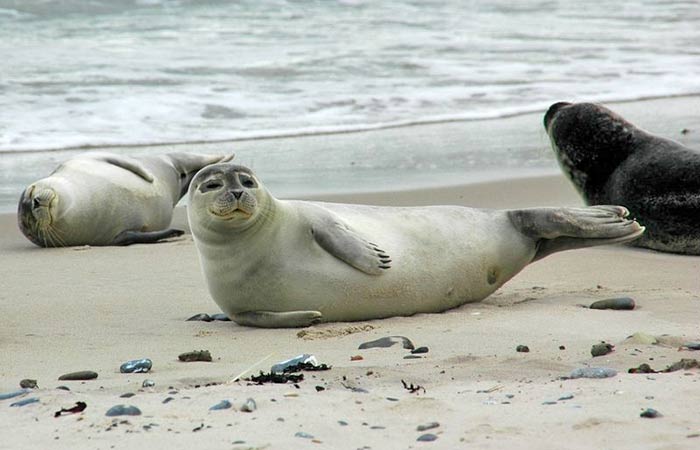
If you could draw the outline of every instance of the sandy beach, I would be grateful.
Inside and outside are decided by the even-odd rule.
[[[21,379],[37,379],[39,388],[15,398],[0,401],[0,449],[114,448],[229,449],[258,448],[402,449],[406,448],[553,449],[691,449],[700,447],[700,422],[695,411],[700,398],[698,368],[665,373],[629,374],[628,369],[644,363],[659,371],[683,358],[696,358],[700,355],[681,346],[700,339],[698,324],[700,258],[660,253],[627,247],[603,247],[559,253],[532,264],[487,300],[444,313],[353,323],[326,324],[304,329],[263,330],[241,327],[229,322],[185,321],[195,313],[219,313],[207,291],[190,234],[163,244],[112,248],[41,249],[33,246],[18,231],[14,213],[0,215],[0,302],[3,308],[0,317],[0,394],[17,390]],[[308,196],[319,200],[398,205],[451,204],[496,208],[583,204],[564,176],[553,175],[402,191]],[[687,119],[697,112],[697,97],[622,105],[618,108],[657,133],[670,132],[697,147],[699,122],[653,121],[652,111],[664,110]],[[272,364],[306,352],[332,367],[329,371],[307,372],[300,383],[255,385],[233,379],[269,370]],[[359,344],[386,336],[404,336],[430,351],[408,360],[409,352],[399,346],[359,350]],[[584,307],[595,301],[615,297],[632,297],[638,306],[632,311],[592,310]],[[575,368],[604,367],[618,371],[616,376],[603,379],[565,379]],[[150,357],[154,368],[147,374],[119,374],[123,361]],[[213,362],[179,362],[179,353],[203,349],[211,351]],[[138,416],[106,417],[106,410],[117,404],[134,405],[143,412]],[[93,370],[100,375],[91,381],[58,381],[59,375],[80,370]],[[591,357],[591,346],[604,341],[616,346],[608,356]],[[488,123],[490,127],[536,122],[533,115]],[[86,402],[85,411],[54,418],[54,412]],[[238,410],[251,397],[258,407],[253,413]],[[186,228],[183,209],[178,210],[173,225]],[[227,399],[234,407],[220,411],[208,408]],[[639,417],[647,407],[662,414],[654,419]],[[15,401],[36,397],[39,402],[11,408]],[[348,143],[363,136],[349,134],[332,138]],[[431,125],[433,134],[460,124]],[[405,142],[421,130],[401,129]],[[422,387],[414,393],[404,388],[401,381]],[[427,433],[437,438],[429,443],[416,440]],[[142,389],[144,379],[154,380],[156,386]],[[435,422],[440,425],[421,431],[417,427]],[[527,345],[530,352],[515,352],[518,345]],[[375,131],[380,138],[397,131]],[[525,136],[542,134],[527,127]],[[680,137],[682,127],[692,131]]]

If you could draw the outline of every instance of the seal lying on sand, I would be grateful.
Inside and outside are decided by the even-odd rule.
[[[473,209],[454,206],[441,206],[414,208],[382,207],[300,201],[281,201],[274,198],[247,167],[231,164],[216,164],[199,171],[189,188],[188,218],[210,293],[222,310],[238,324],[262,327],[300,327],[323,321],[354,321],[445,310],[484,299],[531,262],[557,251],[589,246],[627,242],[641,235],[645,229],[634,221],[625,219],[628,210],[617,205],[586,208],[543,208],[506,211]]]
[[[18,219],[20,230],[34,244],[44,247],[55,247],[85,245],[97,246],[155,242],[161,239],[182,235],[182,230],[167,229],[171,221],[174,206],[186,192],[193,177],[201,168],[210,164],[230,160],[232,156],[175,153],[155,156],[132,157],[100,152],[81,154],[63,163],[48,177],[31,184],[21,195],[18,210]]]
[[[618,204],[627,207],[633,216],[646,226],[647,232],[634,245],[673,253],[700,254],[700,152],[686,147],[679,143],[645,132],[603,106],[589,103],[572,104],[563,102],[552,105],[545,115],[544,124],[561,167],[588,204]]]

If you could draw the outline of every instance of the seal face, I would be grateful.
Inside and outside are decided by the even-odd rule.
[[[617,204],[627,207],[633,216],[646,226],[648,232],[633,245],[662,251],[689,254],[700,254],[700,175],[700,151],[691,149],[677,142],[651,134],[635,126],[617,114],[598,104],[586,103],[573,104],[561,102],[551,106],[544,117],[544,124],[560,166],[588,205]]]
[[[21,195],[18,206],[18,224],[21,231],[32,243],[44,247],[55,247],[79,245],[123,245],[154,242],[166,238],[181,235],[182,231],[167,228],[172,218],[173,207],[186,192],[193,177],[203,166],[232,158],[224,155],[202,155],[177,153],[155,156],[133,157],[101,152],[81,154],[63,163],[48,177],[31,184]]]
[[[238,324],[265,327],[288,327],[305,326],[321,321],[352,321],[442,311],[485,298],[532,261],[557,251],[594,245],[624,242],[637,238],[644,230],[635,221],[625,219],[627,212],[623,207],[607,206],[588,208],[546,208],[505,211],[491,211],[452,206],[400,208],[299,201],[281,201],[273,197],[250,169],[235,164],[213,164],[199,172],[190,185],[188,217],[210,294],[223,311]]]

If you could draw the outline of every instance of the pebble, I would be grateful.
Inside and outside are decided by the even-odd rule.
[[[700,350],[700,342],[687,342],[682,345],[683,348],[686,348],[690,350]]]
[[[120,367],[120,373],[144,373],[149,372],[152,367],[152,361],[147,358],[142,359],[132,360],[123,363]]]
[[[188,321],[200,321],[209,322],[213,321],[212,317],[205,313],[201,313],[193,316],[185,320]]]
[[[310,434],[305,432],[299,431],[300,432],[296,432],[294,436],[297,437],[307,439],[314,439],[314,436]]]
[[[248,398],[242,406],[241,405],[240,411],[243,412],[254,412],[257,408],[256,402],[252,398]]]
[[[412,355],[407,355],[402,358],[404,359],[422,359],[422,357],[418,355],[410,354]]]
[[[425,431],[439,427],[441,425],[437,422],[431,422],[426,424],[420,425],[417,426],[416,431]]]
[[[73,372],[62,375],[57,380],[65,381],[69,381],[90,380],[95,379],[99,376],[96,372],[92,371],[80,371],[76,372]]]
[[[214,314],[210,316],[211,319],[217,321],[231,321],[231,319],[226,315],[222,313],[217,313],[219,314]]]
[[[208,350],[201,350],[197,351],[193,351],[180,354],[178,357],[179,360],[185,362],[194,362],[198,361],[211,362],[212,360],[212,356]]]
[[[0,394],[0,400],[4,400],[16,397],[27,393],[31,390],[27,389],[22,389],[14,391]]]
[[[210,407],[209,410],[221,410],[230,409],[232,406],[231,402],[227,400],[223,400],[218,403],[217,404]]]
[[[607,309],[618,310],[632,310],[636,307],[635,302],[632,298],[628,297],[622,297],[616,298],[606,299],[594,302],[588,307],[591,309],[603,310]]]
[[[525,345],[518,345],[516,348],[516,352],[522,352],[526,353],[530,351],[529,347]]]
[[[60,386],[58,386],[55,388],[59,390],[70,391],[70,388],[66,386],[62,385]]]
[[[390,347],[400,342],[404,349],[413,350],[415,349],[415,347],[411,340],[403,336],[389,336],[360,344],[359,349],[381,348],[385,348]]]
[[[555,401],[546,401],[541,404],[543,405],[555,405],[558,403]]]
[[[166,397],[162,402],[162,404],[166,404],[174,400],[175,400],[175,398],[170,396],[168,397]]]
[[[420,442],[430,442],[434,441],[438,439],[438,436],[434,434],[428,433],[427,433],[418,437],[416,440]]]
[[[349,423],[343,420],[339,420],[338,423],[339,425],[343,426],[347,426],[348,424]]]
[[[585,367],[581,368],[578,368],[572,371],[568,378],[574,379],[581,378],[604,378],[613,377],[617,375],[617,371],[611,368],[599,367]]]
[[[429,352],[429,348],[425,346],[422,346],[411,350],[412,355],[413,354],[422,354],[427,353]]]
[[[603,356],[613,352],[614,346],[611,344],[603,342],[604,343],[594,344],[591,349],[591,355],[594,357]]]
[[[129,393],[125,393],[121,395],[120,394],[120,398],[130,398],[134,396],[135,394],[130,392]]]
[[[117,405],[112,407],[107,411],[105,415],[110,417],[126,415],[131,416],[136,416],[141,415],[140,409],[134,406],[128,405],[130,406],[124,405]]]
[[[570,400],[574,398],[574,395],[572,394],[566,394],[557,399],[559,400],[557,401],[563,401]]]
[[[640,417],[647,418],[656,418],[661,417],[661,414],[656,410],[652,408],[647,408],[647,409],[640,413]]]
[[[19,384],[21,388],[25,388],[32,389],[39,387],[38,386],[37,380],[31,379],[22,379]]]
[[[360,355],[354,355],[350,357],[350,361],[357,361],[365,359]]]
[[[150,379],[145,379],[142,384],[143,389],[144,388],[148,388],[155,387],[155,381]]]
[[[11,407],[21,407],[30,404],[39,402],[39,399],[35,397],[31,397],[33,398],[28,398],[20,400],[9,405]]]

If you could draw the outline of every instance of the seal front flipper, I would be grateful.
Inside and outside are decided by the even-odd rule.
[[[104,154],[98,153],[89,156],[97,160],[100,160],[127,170],[135,174],[150,183],[152,183],[155,179],[152,173],[136,159],[127,156],[110,154]]]
[[[375,244],[365,240],[354,232],[351,228],[329,216],[323,220],[316,223],[312,226],[312,234],[316,242],[325,250],[332,255],[357,269],[370,275],[379,275],[392,266],[390,256]]]
[[[244,326],[267,328],[294,328],[310,326],[320,322],[322,318],[322,314],[317,311],[295,311],[283,312],[261,311],[249,311],[231,315],[231,319],[239,325]]]
[[[155,243],[162,240],[183,235],[184,231],[176,229],[168,229],[164,230],[150,232],[132,231],[129,230],[119,233],[111,244],[115,246],[125,246],[138,243]]]

